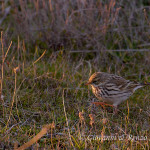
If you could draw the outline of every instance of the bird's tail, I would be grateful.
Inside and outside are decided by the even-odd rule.
[[[133,86],[133,92],[140,88],[145,86],[149,86],[150,84],[150,83],[136,83],[138,84],[133,84],[132,88]]]
[[[142,86],[150,86],[150,85],[149,81],[148,83],[141,83]]]

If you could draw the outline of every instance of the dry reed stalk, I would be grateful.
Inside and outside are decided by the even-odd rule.
[[[51,13],[53,11],[52,4],[51,0],[49,0],[49,6]]]
[[[2,65],[1,70],[1,94],[2,96],[3,89],[3,85],[4,71],[4,54],[3,41],[3,32],[1,32],[1,42],[2,56],[2,63],[1,67]],[[3,117],[4,115],[4,103],[3,98],[2,100],[0,96],[0,100],[2,101],[3,109]]]
[[[16,95],[17,83],[17,74],[19,67],[15,67],[17,68],[14,68],[15,78],[15,86],[12,100],[10,111],[10,113],[7,121],[6,128],[6,130],[9,124],[10,118],[11,120],[12,111],[15,100]]]
[[[3,86],[4,72],[4,63],[8,53],[12,44],[12,40],[11,43],[10,42],[9,46],[5,54],[4,53],[3,39],[3,32],[1,32],[1,42],[2,56],[2,63],[1,67],[2,65],[1,72],[1,76],[0,87],[1,85],[0,94],[0,100],[2,101],[3,109],[3,117],[4,115],[4,101],[2,97],[3,95],[2,94],[3,90]]]

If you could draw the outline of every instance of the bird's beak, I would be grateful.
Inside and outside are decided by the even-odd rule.
[[[85,82],[85,85],[89,85],[90,83],[91,82],[87,82],[86,84]]]

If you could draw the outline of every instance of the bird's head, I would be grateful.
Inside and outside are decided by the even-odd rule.
[[[92,74],[87,83],[86,84],[86,85],[90,85],[97,86],[101,83],[102,83],[102,78],[103,74],[101,72],[97,72],[93,74]]]

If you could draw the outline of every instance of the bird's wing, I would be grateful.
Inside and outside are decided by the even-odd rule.
[[[129,91],[133,91],[133,89],[140,85],[141,86],[139,83],[133,82],[129,80],[127,80],[122,77],[115,75],[113,75],[106,84],[108,85],[106,86],[110,85],[111,87],[111,85],[118,89],[118,90],[123,91],[124,90]]]

